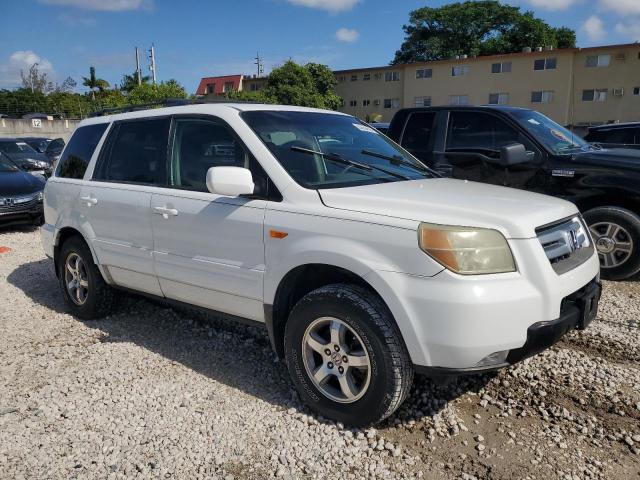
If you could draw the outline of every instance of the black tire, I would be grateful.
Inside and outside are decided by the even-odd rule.
[[[374,424],[383,420],[393,413],[405,399],[411,387],[414,373],[413,366],[399,330],[390,312],[379,297],[367,290],[358,286],[345,284],[333,284],[316,289],[302,298],[291,311],[285,329],[284,345],[287,367],[299,394],[304,402],[322,416],[356,427]],[[371,373],[368,385],[361,397],[351,403],[341,403],[326,396],[315,384],[307,372],[303,358],[303,339],[308,327],[316,320],[325,317],[338,318],[359,336],[369,356]]]
[[[640,272],[640,217],[629,210],[619,207],[598,207],[584,213],[583,216],[589,227],[600,258],[602,278],[610,280],[624,280]],[[619,241],[630,242],[632,247],[628,255],[624,252],[615,253],[613,257],[609,256],[606,260],[611,266],[605,265],[605,253],[611,246],[605,234],[607,224],[615,225],[622,228],[616,237]],[[625,259],[616,265],[615,262],[621,260],[623,254]]]
[[[101,318],[111,313],[114,300],[114,290],[106,284],[99,270],[93,261],[92,254],[83,239],[77,236],[73,236],[66,240],[61,247],[57,263],[59,284],[66,306],[72,315],[83,320],[89,320]],[[88,284],[86,298],[83,304],[79,305],[72,299],[65,278],[66,261],[72,254],[80,257],[84,265]]]

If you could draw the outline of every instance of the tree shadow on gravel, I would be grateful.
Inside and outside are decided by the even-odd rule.
[[[291,382],[284,362],[278,361],[272,350],[265,328],[245,325],[226,318],[221,315],[183,308],[170,307],[160,300],[156,301],[130,294],[120,293],[117,298],[117,307],[113,314],[101,320],[83,322],[86,326],[100,330],[105,334],[100,341],[104,343],[132,343],[164,357],[205,376],[285,409],[293,407],[306,413],[311,413],[299,400]],[[435,415],[445,407],[448,402],[470,391],[478,391],[486,385],[492,375],[453,378],[445,383],[416,375],[411,393],[400,409],[380,426],[391,426]],[[66,312],[51,260],[43,260],[20,265],[7,276],[8,282],[21,290],[34,302],[59,313]]]

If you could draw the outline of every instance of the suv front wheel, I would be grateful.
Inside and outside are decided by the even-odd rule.
[[[598,207],[584,213],[584,217],[589,227],[600,261],[602,278],[612,280],[623,280],[632,276],[640,271],[640,217],[631,211],[618,207]]]
[[[398,329],[387,307],[375,294],[358,286],[343,284],[335,284],[319,288],[304,296],[291,311],[285,330],[285,349],[287,366],[294,383],[304,402],[323,416],[353,426],[364,426],[378,422],[392,414],[405,399],[412,384],[413,369],[409,356]]]

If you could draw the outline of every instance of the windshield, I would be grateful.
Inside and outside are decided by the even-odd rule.
[[[0,156],[0,172],[12,172],[17,171],[19,170],[12,162],[1,155]]]
[[[588,150],[591,149],[590,145],[581,138],[539,112],[530,110],[517,110],[512,113],[520,124],[534,136],[538,140],[556,154],[569,154],[578,151]]]
[[[36,153],[34,149],[24,142],[17,142],[13,141],[9,142],[5,141],[0,143],[0,151],[6,154],[19,153]]]
[[[262,140],[286,171],[303,187],[316,189],[331,188],[419,179],[432,176],[425,166],[404,150],[371,127],[350,116],[325,113],[285,111],[246,111],[241,116]]]

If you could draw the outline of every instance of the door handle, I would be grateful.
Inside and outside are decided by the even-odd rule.
[[[80,197],[83,202],[87,204],[88,207],[91,207],[92,205],[96,205],[98,202],[97,198],[96,198],[92,196],[84,196]]]
[[[163,218],[168,219],[170,215],[171,216],[177,216],[179,212],[178,211],[177,209],[159,206],[155,207],[154,208],[154,212],[163,216]]]

